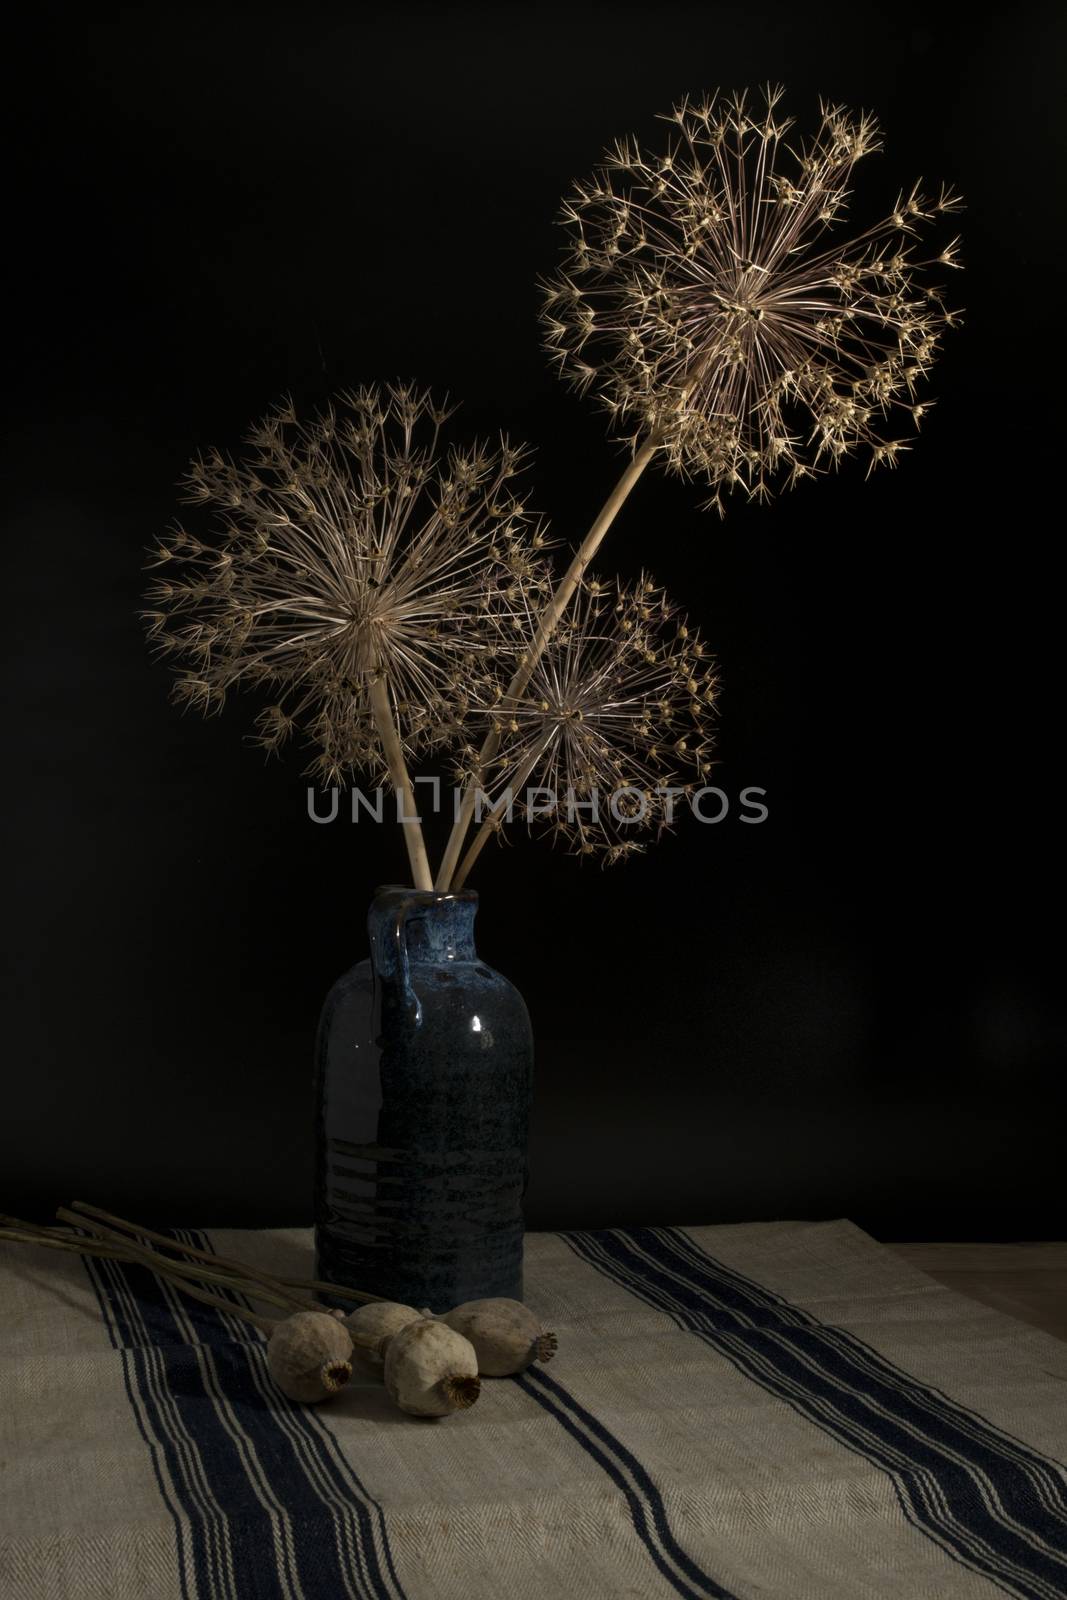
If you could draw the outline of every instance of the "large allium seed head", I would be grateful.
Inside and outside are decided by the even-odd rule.
[[[944,187],[934,199],[914,188],[899,195],[890,215],[850,240],[833,244],[830,230],[845,212],[855,163],[881,146],[875,120],[823,102],[817,135],[807,143],[789,139],[792,123],[777,113],[783,90],[769,88],[750,105],[748,93],[679,105],[667,119],[672,131],[660,152],[647,154],[632,140],[619,141],[591,181],[577,184],[563,211],[571,248],[563,273],[546,286],[544,317],[548,347],[563,373],[580,389],[595,388],[621,438],[637,442],[654,436],[670,469],[712,485],[711,505],[722,511],[722,495],[735,488],[762,499],[776,480],[788,486],[863,447],[871,464],[893,465],[907,444],[895,428],[914,429],[927,406],[915,394],[936,355],[942,330],[958,320],[928,277],[931,269],[957,267],[957,240],[921,256],[916,241],[925,226],[961,205]]]
[[[261,688],[271,700],[256,720],[259,743],[273,751],[298,728],[318,750],[312,770],[329,783],[360,767],[382,772],[383,760],[369,704],[369,687],[377,675],[387,675],[406,753],[415,755],[455,737],[467,710],[470,669],[486,649],[500,650],[502,629],[487,627],[488,618],[508,611],[516,582],[533,582],[544,538],[512,487],[525,453],[509,444],[442,450],[439,433],[450,411],[408,384],[350,392],[305,423],[283,405],[252,430],[240,460],[213,451],[191,465],[186,498],[215,512],[213,526],[202,538],[180,528],[152,552],[159,579],[149,591],[149,637],[178,663],[177,701],[211,713],[235,686]]]
[[[642,841],[670,826],[683,797],[708,776],[717,681],[709,653],[662,590],[645,574],[632,586],[595,579],[585,579],[567,614],[533,668],[528,685],[518,700],[506,697],[502,680],[481,679],[476,688],[501,736],[501,748],[490,770],[477,775],[491,803],[513,786],[515,814],[524,816],[526,788],[546,788],[557,802],[549,814],[527,816],[533,826],[553,831],[576,853],[599,856],[610,864],[644,848]],[[509,626],[520,628],[527,648],[534,638],[537,617],[529,606],[524,617],[518,611]]]

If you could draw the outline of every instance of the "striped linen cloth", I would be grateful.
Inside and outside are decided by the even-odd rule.
[[[560,1339],[558,1358],[515,1379],[488,1381],[474,1410],[434,1423],[400,1415],[374,1381],[356,1381],[330,1406],[303,1409],[280,1399],[268,1380],[261,1335],[233,1316],[195,1305],[137,1268],[0,1244],[0,1597],[11,1600],[543,1600],[868,1600],[968,1600],[1005,1594],[1039,1600],[1067,1597],[1067,1344],[943,1289],[845,1221],[530,1235],[527,1247],[527,1300]],[[285,1231],[179,1235],[292,1276],[311,1271],[310,1234]]]

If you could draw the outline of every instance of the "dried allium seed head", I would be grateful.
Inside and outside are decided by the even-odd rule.
[[[697,632],[686,626],[663,591],[644,574],[631,589],[599,579],[583,583],[569,611],[534,666],[527,688],[518,700],[500,699],[500,685],[480,682],[477,689],[503,740],[491,771],[481,775],[482,786],[495,804],[512,788],[515,812],[561,836],[577,854],[598,854],[609,864],[642,849],[641,835],[657,835],[672,823],[681,794],[705,777],[709,769],[717,680]],[[555,799],[555,809],[541,816],[525,805],[526,787],[545,788]],[[528,607],[523,628],[528,649],[536,630],[536,613]]]
[[[722,495],[735,487],[763,499],[778,478],[788,486],[865,446],[872,462],[893,465],[905,441],[881,436],[897,422],[918,423],[914,389],[934,359],[942,330],[959,318],[924,279],[928,267],[954,268],[957,240],[922,259],[913,244],[924,225],[961,206],[950,190],[928,199],[916,188],[899,196],[890,215],[848,242],[830,244],[826,232],[843,214],[854,164],[881,145],[874,119],[823,103],[820,127],[810,143],[789,141],[791,122],[777,115],[782,89],[769,89],[750,107],[746,93],[676,107],[666,151],[646,154],[630,139],[617,144],[591,182],[579,184],[563,209],[572,249],[563,274],[547,286],[544,316],[549,351],[577,388],[596,387],[619,435],[635,442],[656,436],[670,468],[712,484],[711,504],[722,512]]]
[[[289,406],[280,407],[250,432],[242,459],[231,461],[215,450],[193,464],[187,479],[188,500],[215,509],[213,536],[202,541],[181,528],[157,547],[151,562],[167,574],[149,590],[148,628],[154,644],[180,662],[175,698],[206,713],[219,709],[231,687],[246,686],[269,691],[272,701],[256,719],[259,743],[274,751],[298,728],[318,747],[313,770],[328,783],[357,768],[383,768],[368,696],[375,675],[387,674],[408,755],[453,739],[466,713],[470,666],[490,646],[486,617],[509,612],[515,577],[535,579],[534,540],[546,541],[511,486],[526,453],[502,439],[500,447],[441,450],[438,437],[449,410],[404,384],[349,393],[308,422],[299,422]],[[491,645],[501,650],[501,629],[495,628]]]

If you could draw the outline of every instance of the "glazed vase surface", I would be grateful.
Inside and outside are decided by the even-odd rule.
[[[367,916],[371,955],[336,982],[321,1013],[316,1054],[316,1245],[318,1278],[440,1313],[468,1299],[496,1296],[522,1298],[523,1197],[527,1171],[527,1135],[533,1060],[531,1029],[525,1005],[514,985],[477,958],[473,928],[478,896],[470,891],[447,895],[392,887],[378,891]]]

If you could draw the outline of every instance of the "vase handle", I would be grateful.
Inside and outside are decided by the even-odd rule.
[[[397,1007],[415,1028],[421,1023],[421,1005],[412,985],[407,939],[407,919],[412,908],[421,903],[418,895],[402,889],[385,889],[376,896],[368,912],[368,931],[375,988],[375,1032],[380,1031],[381,1004],[387,994],[394,996]]]

